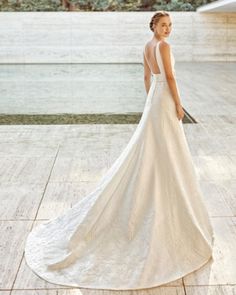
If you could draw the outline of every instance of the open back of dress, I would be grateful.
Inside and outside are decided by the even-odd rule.
[[[154,51],[150,58],[148,60],[148,57],[149,55],[150,57],[150,52],[147,52],[146,45],[143,52],[148,64],[150,69],[151,69],[152,74],[161,74],[160,68],[157,61],[156,57],[157,43],[155,46],[150,49]],[[152,69],[156,68],[155,69],[155,70]],[[148,55],[147,53],[148,53],[149,53]]]

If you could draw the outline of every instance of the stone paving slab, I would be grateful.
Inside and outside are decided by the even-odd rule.
[[[30,184],[22,183],[23,184],[8,182],[0,182],[0,220],[34,220],[36,216],[40,202],[43,197],[44,192],[45,188],[45,183],[34,184]]]
[[[50,181],[48,184],[41,204],[37,216],[37,220],[44,219],[48,219],[53,218],[58,216],[64,212],[90,193],[96,186],[96,182],[89,181],[71,182],[56,182]]]
[[[236,291],[236,285],[232,285],[224,286],[218,285],[220,286],[185,286],[186,295],[226,295],[235,295]]]
[[[13,285],[20,266],[23,255],[25,240],[26,237],[30,231],[32,223],[32,221],[23,221],[16,220],[12,221],[0,221],[0,232],[1,236],[0,245],[0,259],[1,263],[0,270],[1,270],[0,275],[0,290],[5,289],[11,289]]]
[[[91,290],[83,288],[84,289],[73,289],[65,290],[61,289],[53,290],[34,290],[30,291],[22,290],[17,290],[12,292],[12,295],[122,295],[175,295],[185,295],[184,288],[182,287],[162,287],[158,288],[153,288],[148,290],[130,291],[122,291],[122,293],[118,291],[100,290]],[[2,295],[1,292],[0,295]]]

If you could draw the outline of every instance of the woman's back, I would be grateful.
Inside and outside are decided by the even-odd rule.
[[[157,43],[152,42],[154,41],[149,41],[145,46],[144,51],[145,57],[149,66],[150,70],[155,74],[160,74],[161,72],[156,59],[156,49]]]

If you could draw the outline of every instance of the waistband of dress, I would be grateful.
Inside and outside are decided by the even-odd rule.
[[[153,79],[154,81],[163,82],[167,82],[166,78],[164,77],[162,76],[164,75],[158,74],[153,74]]]

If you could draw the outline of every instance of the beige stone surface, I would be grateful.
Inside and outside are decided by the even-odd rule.
[[[0,14],[0,38],[3,44],[0,49],[0,63],[73,63],[80,62],[84,63],[109,62],[124,63],[129,62],[136,63],[142,61],[142,50],[144,42],[152,36],[149,26],[149,22],[154,12],[149,12],[56,12],[5,12]],[[236,61],[236,35],[235,31],[236,13],[207,13],[171,11],[173,30],[169,38],[177,57],[177,61]],[[92,18],[95,25],[88,31],[88,25]]]
[[[12,292],[12,295],[122,295],[175,295],[185,295],[183,287],[162,287],[158,288],[152,288],[148,290],[124,291],[118,291],[100,290],[96,290],[80,289],[58,290],[50,290],[24,291],[21,290]],[[0,295],[2,295],[1,292]]]
[[[236,289],[236,285],[231,285],[233,286],[190,286],[192,287],[188,286],[185,287],[186,293],[186,295],[225,295],[235,295]]]
[[[23,256],[24,247],[25,239],[30,230],[33,221],[23,221],[15,220],[13,221],[0,221],[0,232],[1,236],[0,243],[0,262],[1,260],[0,269],[0,290],[10,290],[13,285],[19,269]]]

